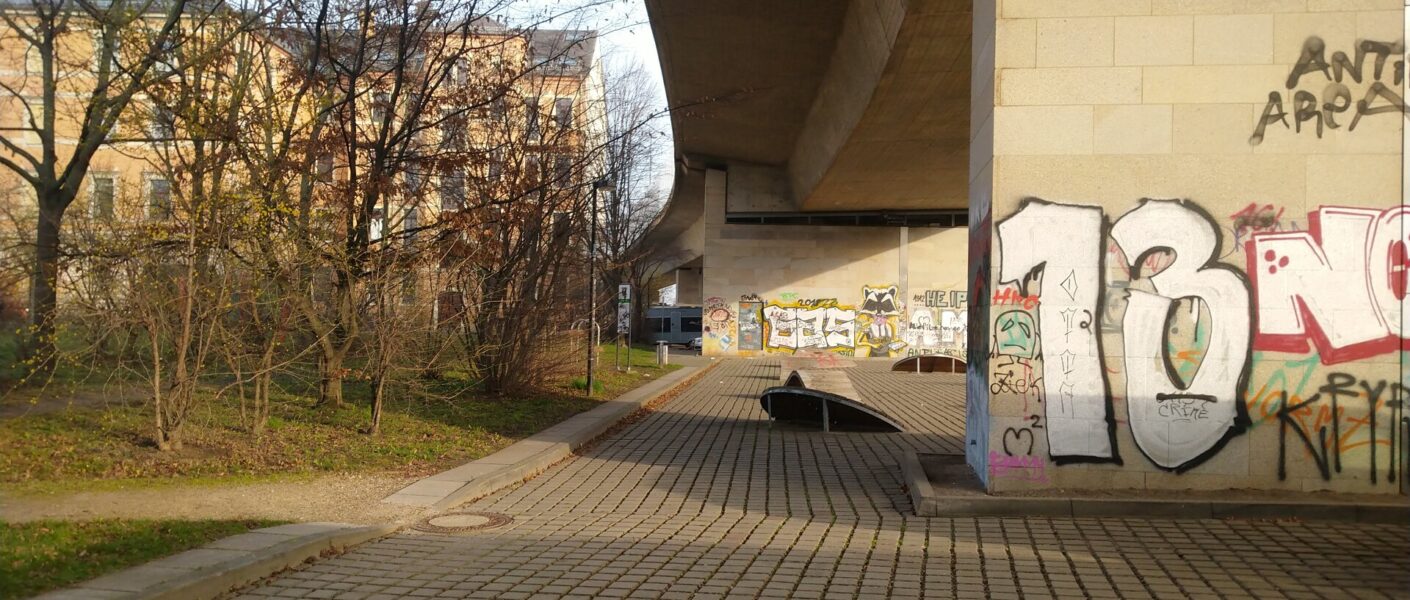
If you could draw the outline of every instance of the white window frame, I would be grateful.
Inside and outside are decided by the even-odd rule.
[[[114,171],[95,171],[90,173],[89,192],[89,208],[88,213],[91,218],[113,218],[116,213],[116,201],[120,178],[118,173]],[[112,183],[110,203],[108,207],[109,214],[105,215],[99,214],[97,191],[99,180],[108,180]]]
[[[168,221],[174,218],[174,197],[172,193],[172,184],[170,180],[157,173],[145,173],[143,187],[144,212],[147,220],[152,221]],[[160,217],[153,214],[154,184],[158,181],[164,181],[167,186],[167,214]]]

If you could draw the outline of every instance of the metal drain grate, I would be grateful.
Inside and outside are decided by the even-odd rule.
[[[512,522],[512,518],[504,514],[489,512],[454,512],[432,516],[413,526],[416,530],[432,533],[445,533],[449,534],[470,532],[499,527]]]

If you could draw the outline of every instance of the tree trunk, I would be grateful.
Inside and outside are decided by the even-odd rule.
[[[343,404],[343,374],[344,351],[334,351],[325,351],[322,361],[322,369],[320,385],[320,405],[339,409]]]
[[[371,382],[371,392],[372,398],[370,412],[371,421],[367,433],[371,435],[376,435],[379,433],[385,387],[385,377],[378,375]]]
[[[36,247],[31,277],[30,304],[30,336],[25,348],[25,354],[31,370],[37,372],[50,370],[54,365],[56,348],[54,336],[57,301],[57,282],[59,270],[59,248],[61,211],[55,209],[53,203],[41,197],[39,204],[39,213],[36,235]]]

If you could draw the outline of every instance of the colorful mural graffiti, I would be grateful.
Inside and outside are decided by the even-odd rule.
[[[705,354],[720,354],[730,351],[735,343],[736,335],[736,314],[731,304],[719,297],[711,297],[706,299],[703,308],[703,322],[702,349]]]
[[[799,350],[812,349],[838,352],[851,355],[855,347],[857,311],[851,306],[839,305],[835,299],[800,300],[771,302],[763,306],[764,348],[771,351],[794,352]]]
[[[905,352],[907,356],[924,355],[946,355],[963,359],[967,358],[966,345],[968,329],[967,292],[963,290],[945,290],[927,289],[914,294],[911,303],[907,308],[908,318],[901,338],[906,344]]]
[[[899,356],[906,343],[901,337],[898,325],[903,310],[898,297],[898,288],[894,285],[882,285],[880,286],[863,286],[862,291],[863,300],[858,310],[859,326],[856,343],[857,355],[863,357],[892,357]]]
[[[1044,446],[1053,462],[1123,462],[1115,450],[1119,423],[1149,464],[1182,473],[1219,454],[1228,441],[1261,425],[1277,428],[1277,478],[1353,476],[1365,482],[1392,481],[1404,467],[1396,462],[1404,443],[1395,430],[1410,388],[1396,377],[1398,362],[1374,357],[1409,349],[1402,326],[1410,242],[1403,225],[1407,206],[1382,210],[1323,206],[1309,214],[1307,232],[1277,224],[1282,213],[1257,204],[1229,216],[1233,226],[1223,226],[1191,201],[1147,199],[1109,224],[1102,208],[1029,199],[995,227],[996,287],[987,299],[997,310],[989,330],[989,394],[1020,398],[1025,424],[995,432],[990,476],[1006,474],[1010,456],[1023,456]],[[1243,257],[1222,252],[1229,231],[1244,239]],[[1322,371],[1322,366],[1353,362],[1352,370]],[[1238,267],[1219,260],[1247,264],[1247,277]]]
[[[763,303],[757,300],[753,301],[742,299],[738,305],[737,329],[738,337],[738,348],[742,351],[757,351],[763,349],[763,328],[760,317]]]
[[[705,323],[707,328],[716,328],[709,313],[728,314],[732,320],[721,330],[732,331],[735,346],[713,345],[706,339],[707,353],[793,353],[804,350],[821,351],[859,357],[897,357],[914,354],[943,354],[964,358],[968,325],[965,309],[967,292],[927,290],[919,293],[917,313],[909,315],[898,286],[894,284],[862,285],[857,305],[845,304],[834,298],[800,298],[796,292],[781,292],[777,298],[765,299],[755,294],[744,294],[738,303],[725,303],[721,298],[710,298],[707,302]]]

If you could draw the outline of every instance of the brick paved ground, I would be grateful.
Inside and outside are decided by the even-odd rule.
[[[1125,597],[1410,598],[1410,527],[1255,521],[1012,518],[930,519],[912,517],[894,458],[919,438],[903,435],[770,430],[757,403],[758,393],[779,378],[777,361],[727,361],[664,408],[586,453],[528,483],[464,507],[510,514],[516,521],[502,528],[459,536],[406,533],[360,547],[244,591],[240,597],[357,598],[424,597],[520,598],[597,597],[669,598],[754,597],[780,598]]]

